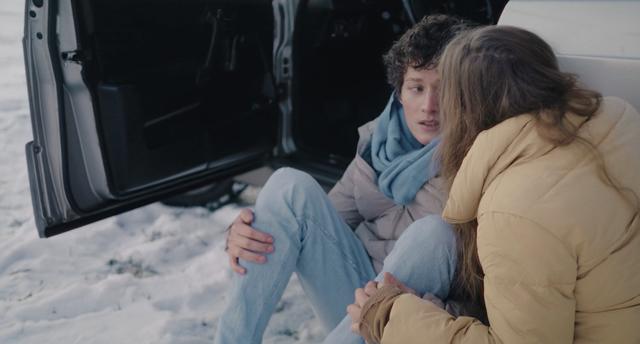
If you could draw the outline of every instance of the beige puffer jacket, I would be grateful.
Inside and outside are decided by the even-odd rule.
[[[634,192],[622,195],[603,180],[598,161],[585,145],[578,142],[555,149],[538,135],[532,115],[522,115],[508,120],[480,134],[466,157],[453,185],[443,216],[450,222],[464,222],[478,218],[478,252],[485,275],[485,296],[490,328],[469,317],[455,318],[430,303],[407,294],[397,296],[387,309],[378,309],[370,328],[384,329],[373,335],[386,343],[640,343],[640,219],[637,209],[635,196],[640,196],[640,114],[628,104],[619,98],[605,98],[597,115],[582,127],[579,134],[601,152],[608,174],[623,187]]]
[[[356,157],[352,161],[341,178],[329,194],[332,203],[349,226],[353,228],[365,247],[372,260],[376,273],[381,270],[384,259],[389,253],[396,241],[408,226],[416,220],[432,214],[441,214],[446,198],[445,187],[442,179],[437,177],[426,183],[418,192],[414,201],[406,206],[396,204],[379,190],[376,175],[373,169],[362,157],[362,153],[369,144],[376,122],[372,121],[358,128],[360,137],[358,144]]]

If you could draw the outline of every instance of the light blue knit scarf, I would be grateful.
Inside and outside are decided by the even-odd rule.
[[[439,164],[433,158],[440,140],[438,137],[434,139],[426,145],[422,145],[411,133],[406,122],[402,106],[394,92],[391,96],[386,107],[380,115],[371,140],[371,161],[378,178],[378,187],[383,193],[397,204],[407,205],[413,201],[418,191],[427,181],[436,176],[439,171]]]

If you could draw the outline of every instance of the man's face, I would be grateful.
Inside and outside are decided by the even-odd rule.
[[[439,134],[440,130],[439,93],[439,85],[440,81],[438,73],[435,68],[429,69],[416,69],[409,66],[405,74],[400,96],[400,101],[403,107],[406,122],[412,134],[418,141],[424,145],[428,143]]]

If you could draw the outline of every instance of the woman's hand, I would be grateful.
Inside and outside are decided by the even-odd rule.
[[[228,255],[231,268],[237,273],[242,274],[246,274],[246,269],[239,265],[239,258],[249,261],[261,264],[266,262],[267,260],[263,254],[274,252],[273,237],[250,226],[253,220],[253,212],[249,209],[243,209],[230,226],[228,230],[226,245],[225,250]]]
[[[354,304],[352,304],[347,307],[347,311],[352,321],[351,330],[355,333],[361,335],[360,331],[360,327],[361,315],[362,308],[369,298],[377,291],[378,287],[378,283],[374,281],[371,281],[366,284],[364,288],[359,288],[355,290],[355,299]]]
[[[361,313],[364,305],[370,297],[376,293],[379,287],[391,285],[394,286],[407,293],[411,293],[417,295],[416,291],[406,286],[395,278],[391,273],[384,272],[383,282],[380,283],[373,281],[368,282],[365,287],[356,289],[355,294],[355,302],[347,307],[347,311],[351,318],[352,322],[351,330],[355,333],[361,335]]]
[[[401,290],[407,293],[410,293],[419,296],[417,292],[414,290],[408,287],[401,282],[396,279],[391,273],[385,271],[383,281],[380,287],[390,285],[395,286]]]

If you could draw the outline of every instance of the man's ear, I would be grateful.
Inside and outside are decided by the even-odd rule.
[[[402,97],[401,93],[402,87],[401,85],[400,89],[396,90],[396,98],[401,105],[404,105],[402,101]]]

